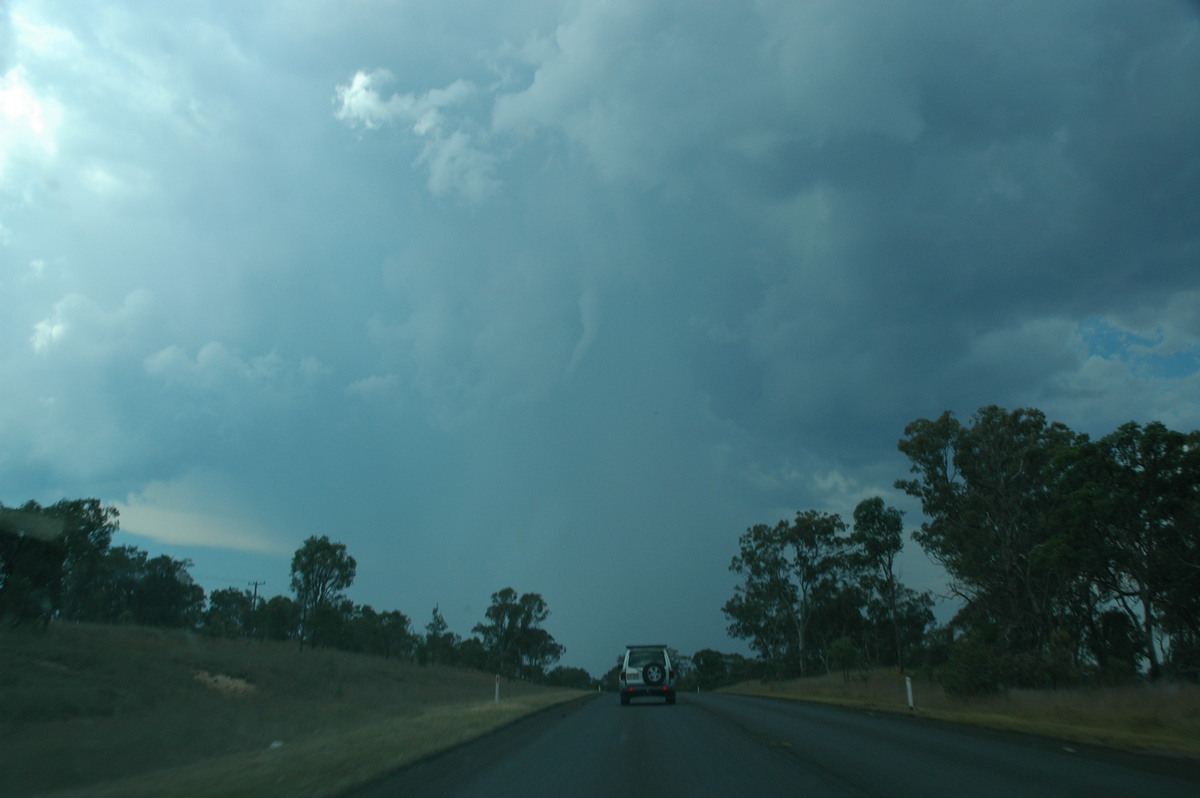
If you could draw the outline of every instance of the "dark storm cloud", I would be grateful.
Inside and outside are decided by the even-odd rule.
[[[10,389],[0,405],[4,502],[98,494],[123,505],[125,526],[166,549],[178,544],[210,578],[263,579],[284,591],[288,552],[309,534],[331,534],[360,559],[355,600],[406,611],[422,624],[436,601],[460,634],[480,619],[489,594],[506,585],[545,593],[570,663],[603,671],[614,645],[665,634],[683,649],[729,646],[719,608],[733,587],[726,567],[741,529],[812,507],[849,514],[858,500],[878,492],[916,514],[890,486],[906,469],[894,445],[909,420],[991,404],[1032,405],[1077,428],[1102,433],[1131,418],[1193,429],[1200,418],[1200,279],[1194,269],[1200,249],[1200,23],[1193,6],[1175,3],[613,2],[484,4],[290,3],[243,9],[13,2],[0,15],[0,192],[0,285],[13,308],[0,322],[0,365]],[[927,588],[941,579],[917,550],[906,553],[906,580]],[[677,620],[670,631],[636,619],[648,600]]]

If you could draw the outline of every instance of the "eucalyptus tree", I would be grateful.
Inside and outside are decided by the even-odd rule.
[[[213,590],[208,597],[208,606],[203,615],[202,625],[206,632],[222,637],[238,637],[250,634],[253,625],[252,620],[255,611],[254,598],[250,590],[230,587]]]
[[[176,559],[164,554],[148,559],[143,553],[141,569],[134,575],[136,584],[133,594],[133,614],[135,622],[156,626],[194,628],[200,623],[205,603],[205,590],[193,581],[188,569],[194,564],[188,559]]]
[[[420,652],[422,661],[432,664],[452,664],[456,659],[456,653],[460,643],[460,637],[451,631],[437,604],[432,610],[431,619],[426,625]]]
[[[1200,489],[1200,434],[1175,432],[1156,421],[1144,426],[1130,421],[1089,448],[1094,457],[1091,473],[1096,483],[1094,510],[1095,579],[1106,597],[1111,597],[1142,635],[1141,651],[1147,658],[1152,679],[1161,672],[1160,631],[1168,628],[1174,638],[1200,640]]]
[[[9,509],[0,504],[0,618],[14,624],[32,621],[46,625],[61,603],[63,566],[66,550],[61,538],[62,523],[46,516],[35,502],[30,502],[20,509]]]
[[[348,553],[345,544],[331,541],[327,536],[310,536],[294,554],[290,570],[291,577],[290,584],[298,605],[302,632],[301,643],[307,635],[311,644],[316,645],[317,622],[319,617],[327,614],[327,607],[341,597],[341,591],[352,584],[356,573],[357,561]]]
[[[537,593],[518,594],[512,587],[506,587],[492,594],[490,606],[485,612],[485,620],[474,627],[472,631],[479,636],[492,664],[500,672],[519,677],[542,677],[547,666],[560,659],[565,650],[542,625],[551,613],[543,597]]]
[[[759,524],[749,527],[739,539],[739,553],[732,558],[729,569],[742,577],[742,582],[736,586],[734,594],[723,606],[723,611],[730,622],[728,630],[733,637],[747,640],[760,659],[782,670],[786,661],[796,661],[801,647],[798,637],[800,625],[796,616],[798,599],[797,590],[790,577],[790,566],[785,549],[789,523],[781,520],[773,526]]]
[[[1008,652],[1045,652],[1073,585],[1081,578],[1062,530],[1052,522],[1059,499],[1057,461],[1063,450],[1079,445],[1082,438],[1060,423],[1049,423],[1038,409],[1005,410],[991,405],[976,412],[969,425],[963,425],[948,412],[934,420],[919,419],[908,425],[898,447],[910,460],[915,479],[897,481],[897,487],[920,499],[927,520],[913,536],[930,556],[949,572],[951,590],[966,601],[968,613],[978,625],[990,626],[999,645]]]
[[[901,587],[896,571],[896,558],[903,547],[903,513],[897,509],[887,506],[880,496],[862,500],[853,511],[854,522],[850,542],[856,548],[850,557],[862,572],[862,581],[878,598],[884,621],[889,630],[897,667],[903,672],[904,662],[898,616],[899,591]]]
[[[854,631],[846,626],[861,620],[858,610],[862,603],[862,595],[847,584],[849,540],[844,534],[847,528],[840,515],[814,510],[798,512],[789,528],[786,541],[791,557],[791,578],[796,586],[797,602],[797,638],[800,644],[799,659],[802,674],[808,673],[811,662],[819,659],[828,669],[827,648],[834,640]],[[821,646],[812,652],[813,628],[820,629]]]
[[[841,535],[847,527],[838,515],[812,510],[798,512],[792,522],[781,521],[772,526],[760,524],[750,527],[739,539],[739,553],[732,558],[729,568],[744,578],[722,610],[730,620],[729,634],[749,641],[752,648],[781,675],[790,671],[806,675],[812,662],[824,660],[822,645],[813,650],[814,638],[830,642],[828,630],[844,626],[858,610],[847,611],[846,578],[848,539]]]
[[[102,578],[105,567],[104,559],[110,548],[113,536],[119,527],[119,513],[115,507],[103,505],[97,498],[75,500],[63,500],[44,509],[43,514],[61,524],[61,541],[65,551],[62,569],[61,613],[65,618],[83,621],[106,621],[105,608],[96,604],[96,586]]]
[[[259,635],[269,640],[287,640],[292,639],[300,635],[300,610],[298,604],[289,597],[281,595],[275,595],[263,603],[260,613],[259,622],[257,627]]]

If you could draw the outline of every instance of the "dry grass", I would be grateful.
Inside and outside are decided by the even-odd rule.
[[[331,796],[439,749],[483,733],[540,708],[580,694],[505,682],[500,706],[493,705],[494,679],[488,674],[461,669],[417,666],[409,663],[321,650],[300,652],[298,645],[216,640],[176,632],[124,627],[55,625],[42,635],[21,630],[0,632],[0,796],[24,796],[63,791],[62,795]]]
[[[1054,737],[1071,741],[1120,747],[1130,750],[1164,751],[1200,757],[1200,686],[1186,684],[1140,685],[1106,688],[1050,690],[1011,690],[1005,695],[970,701],[953,699],[931,680],[913,678],[915,713],[921,716]],[[882,670],[852,675],[848,682],[839,674],[775,683],[748,683],[728,688],[728,692],[789,698],[908,713],[904,679],[896,672]]]

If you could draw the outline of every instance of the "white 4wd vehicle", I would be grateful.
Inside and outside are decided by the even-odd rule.
[[[666,645],[629,645],[626,649],[618,676],[618,684],[621,705],[629,705],[631,698],[652,696],[664,698],[667,704],[674,704],[676,700],[675,683],[675,671]]]

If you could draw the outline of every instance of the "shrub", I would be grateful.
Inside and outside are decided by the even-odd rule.
[[[972,698],[998,694],[1001,690],[997,654],[992,646],[970,639],[965,639],[956,642],[950,649],[948,661],[938,671],[939,682],[949,695],[959,698]]]

